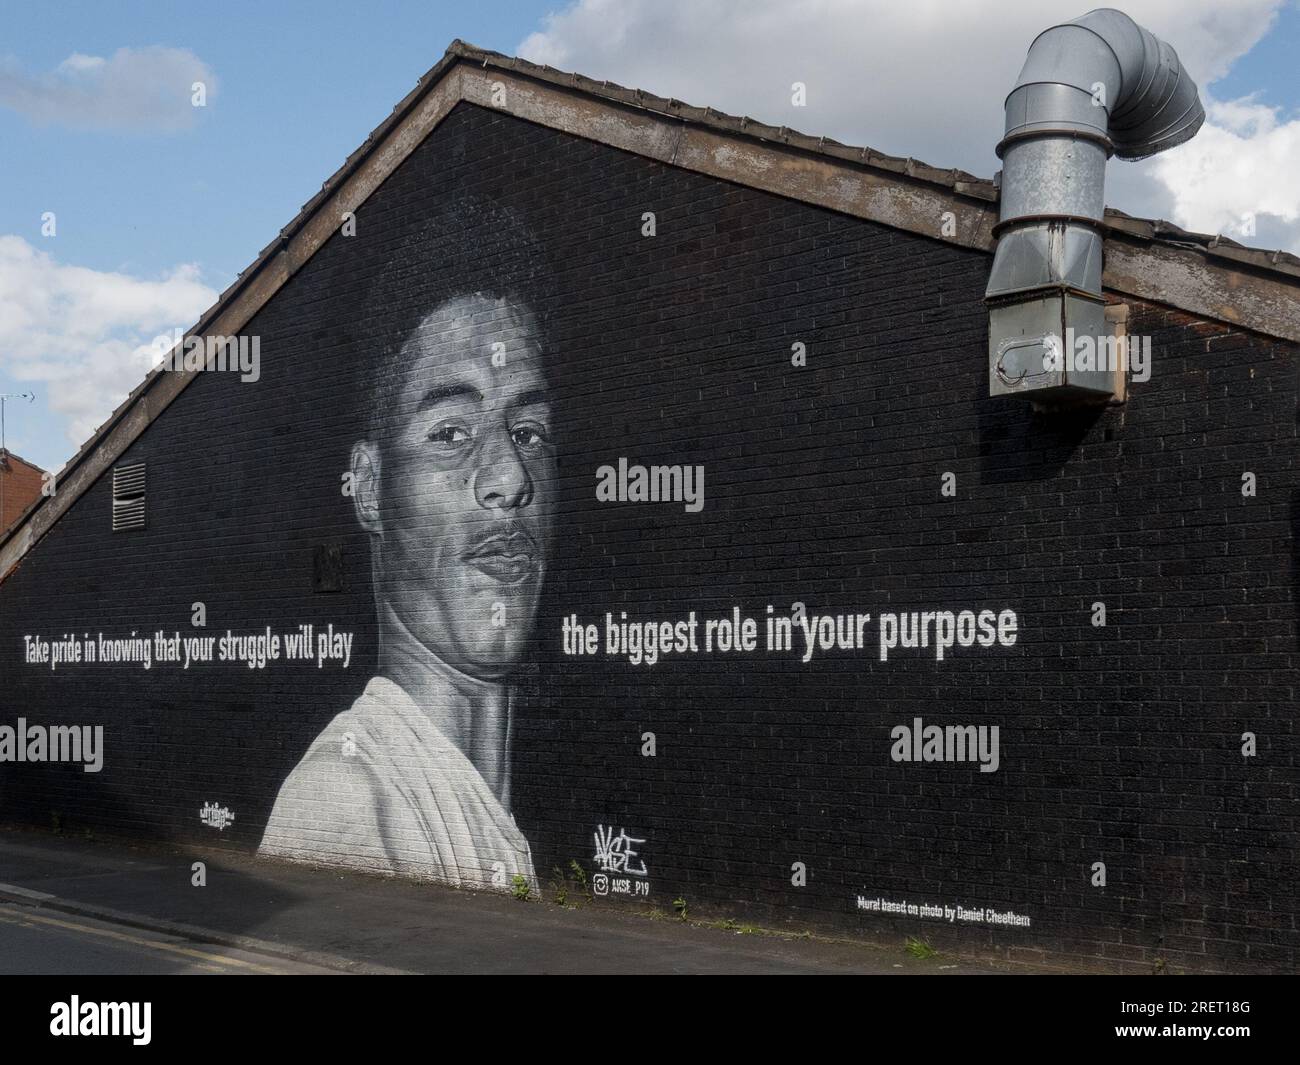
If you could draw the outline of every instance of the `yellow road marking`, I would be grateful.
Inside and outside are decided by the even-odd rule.
[[[158,941],[145,939],[119,932],[30,913],[21,914],[17,911],[0,908],[0,919],[16,923],[34,922],[100,936],[136,945],[181,955],[220,965],[235,966],[266,974],[280,974],[284,971],[240,959],[220,956],[199,950]]]

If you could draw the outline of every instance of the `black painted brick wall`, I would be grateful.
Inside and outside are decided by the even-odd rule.
[[[105,724],[107,767],[96,776],[72,766],[0,765],[0,818],[83,830],[254,848],[280,782],[321,727],[359,693],[375,662],[367,545],[339,488],[367,375],[366,352],[352,341],[361,300],[390,243],[438,198],[468,188],[516,208],[543,242],[556,274],[564,500],[560,546],[538,631],[538,680],[517,731],[515,808],[542,873],[575,857],[589,870],[598,823],[641,837],[656,906],[683,895],[693,908],[892,940],[904,932],[1021,957],[1054,951],[1143,966],[1275,970],[1295,965],[1296,346],[1135,303],[1130,330],[1154,337],[1155,369],[1125,407],[1091,415],[1037,416],[1021,401],[987,399],[983,292],[989,257],[687,173],[462,104],[358,213],[357,237],[335,236],[244,330],[262,336],[262,380],[254,386],[215,372],[192,384],[121,460],[149,463],[149,529],[110,534],[110,482],[102,478],[0,587],[0,720]],[[815,612],[1014,608],[1021,626],[1015,647],[932,656],[837,653],[673,658],[651,667],[560,655],[559,619],[623,610],[640,619],[787,609],[797,600]],[[352,667],[70,667],[53,673],[21,663],[23,634],[187,632],[192,602],[207,604],[208,634],[329,622],[358,633]],[[596,504],[595,468],[618,460],[704,464],[706,508]],[[999,725],[1002,768],[891,762],[889,730],[918,716],[930,723]],[[856,912],[856,895],[1016,910],[1033,918],[1031,929],[964,928]],[[345,590],[313,593],[313,552],[341,544]],[[199,823],[204,801],[229,806],[237,820],[221,834]],[[656,212],[658,236],[641,237],[642,212]],[[1242,732],[1258,734],[1258,756],[1241,756]],[[807,368],[790,365],[792,342],[807,344]],[[1089,885],[1094,861],[1107,863],[1107,887]],[[639,755],[645,730],[657,733],[657,757]],[[807,887],[791,886],[793,862],[807,863]],[[1258,496],[1242,497],[1242,472],[1257,475]],[[956,474],[957,497],[940,496],[943,473]],[[1106,627],[1090,624],[1095,601],[1106,603]]]

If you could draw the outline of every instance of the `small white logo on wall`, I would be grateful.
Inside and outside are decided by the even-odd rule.
[[[228,808],[220,807],[213,803],[205,803],[201,810],[200,817],[203,824],[222,830],[235,820],[234,814]]]
[[[622,827],[616,836],[612,827],[600,825],[594,834],[596,851],[593,860],[605,875],[597,874],[593,879],[593,891],[599,895],[619,894],[649,897],[650,887],[648,880],[631,878],[644,878],[648,876],[648,869],[636,848],[646,840],[630,837]]]

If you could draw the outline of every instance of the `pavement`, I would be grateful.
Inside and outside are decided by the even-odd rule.
[[[507,895],[465,891],[401,879],[313,868],[232,852],[200,855],[183,847],[85,839],[0,827],[0,974],[188,973],[261,974],[283,973],[818,974],[958,975],[1042,971],[950,957],[912,958],[901,949],[828,938],[802,938],[661,915],[656,918],[590,899],[575,888],[562,906],[553,900],[522,902]],[[194,862],[206,864],[206,885],[195,886]]]

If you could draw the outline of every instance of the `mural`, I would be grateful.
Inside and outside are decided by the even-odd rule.
[[[357,522],[369,537],[378,639],[378,671],[359,698],[324,729],[281,787],[261,845],[262,853],[431,877],[460,886],[504,886],[520,876],[536,882],[530,847],[511,814],[512,676],[531,643],[552,532],[554,504],[554,444],[540,315],[534,304],[534,248],[521,223],[482,199],[453,202],[416,240],[401,247],[376,286],[376,302],[389,324],[381,334],[368,410],[369,434],[354,444],[345,489],[352,496]],[[451,268],[469,254],[477,264],[458,273]]]
[[[876,933],[932,928],[982,944],[1129,948],[1179,921],[1189,942],[1235,956],[1273,933],[1227,930],[1207,913],[1289,897],[1272,794],[1251,781],[1291,711],[1280,695],[1294,649],[1276,639],[1278,610],[1293,614],[1284,537],[1257,549],[1279,569],[1277,603],[1224,602],[1240,582],[1254,504],[1230,481],[1185,480],[1190,463],[1234,447],[1263,394],[1278,425],[1294,413],[1294,351],[1248,335],[1221,353],[1171,312],[1133,305],[1130,335],[1151,334],[1157,369],[1124,411],[1048,419],[987,397],[987,255],[678,170],[469,105],[449,116],[294,275],[241,331],[260,340],[260,374],[206,372],[175,399],[115,464],[147,467],[145,527],[113,533],[113,479],[101,477],[0,586],[0,812],[11,821],[360,868],[555,899],[587,892],[670,914],[685,906]],[[1226,808],[1254,830],[1249,896],[1186,825],[1215,823]],[[1294,484],[1294,451],[1281,436],[1250,467],[1261,486]],[[1207,414],[1207,366],[1230,361],[1241,393]],[[1174,422],[1189,427],[1178,447],[1151,446]]]

